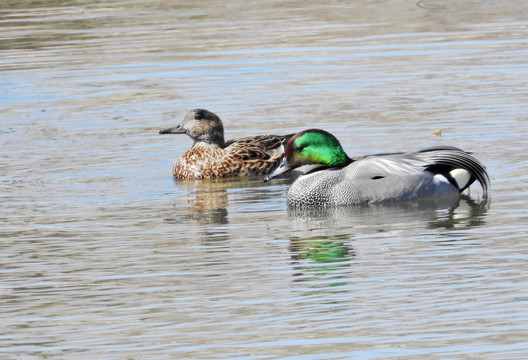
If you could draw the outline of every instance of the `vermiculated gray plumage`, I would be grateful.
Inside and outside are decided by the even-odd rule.
[[[474,157],[460,149],[453,147],[434,147],[415,152],[371,155],[353,159],[349,165],[341,168],[329,168],[302,175],[293,183],[287,194],[287,203],[293,206],[334,206],[367,203],[396,200],[405,200],[433,196],[455,196],[468,187],[476,180],[481,184],[484,196],[488,196],[489,178],[484,166]],[[455,178],[453,171],[460,169],[465,170],[469,175],[463,184],[459,184]]]

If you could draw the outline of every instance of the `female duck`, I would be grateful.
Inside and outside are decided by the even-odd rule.
[[[179,179],[207,179],[238,176],[265,175],[276,168],[280,162],[284,144],[293,134],[284,136],[266,135],[242,138],[225,142],[223,124],[217,115],[209,111],[201,109],[195,109],[187,113],[180,125],[160,131],[159,134],[187,134],[194,142],[193,146],[176,160],[172,170],[173,176]]]
[[[458,148],[447,146],[430,148],[415,152],[371,155],[352,159],[347,156],[338,140],[331,134],[323,130],[309,129],[295,135],[287,143],[283,159],[278,168],[263,180],[267,181],[295,168],[304,173],[292,185],[287,194],[287,204],[294,206],[331,206],[370,203],[393,200],[403,200],[434,196],[442,196],[457,195],[477,180],[482,187],[484,196],[488,194],[489,178],[484,166],[475,158]]]

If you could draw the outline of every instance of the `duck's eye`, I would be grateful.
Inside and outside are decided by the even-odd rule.
[[[204,118],[205,116],[205,111],[203,110],[198,110],[195,114],[195,118],[196,120],[200,120]]]
[[[300,152],[305,148],[308,146],[305,144],[303,144],[298,146],[295,149],[295,151]]]

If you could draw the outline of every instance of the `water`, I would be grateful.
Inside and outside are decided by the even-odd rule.
[[[528,357],[527,197],[528,33],[524,16],[528,8],[524,2],[442,1],[301,2],[152,1],[60,2],[16,0],[0,4],[0,142],[3,156],[0,160],[0,299],[0,357],[7,359],[388,359],[524,359]],[[178,123],[187,110],[197,107],[207,108],[223,117],[228,138],[265,133],[288,133],[316,126],[335,133],[351,156],[384,151],[401,151],[442,144],[470,149],[488,168],[491,178],[491,203],[481,203],[478,187],[458,203],[418,203],[308,211],[287,210],[284,198],[290,182],[284,178],[265,184],[259,178],[198,182],[174,182],[170,174],[173,159],[190,146],[189,138],[158,135],[158,130]]]

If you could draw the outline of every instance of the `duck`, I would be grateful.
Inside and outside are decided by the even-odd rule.
[[[490,181],[486,169],[481,162],[469,153],[453,146],[435,146],[412,152],[383,153],[351,158],[345,152],[338,139],[329,132],[319,129],[308,129],[294,135],[287,141],[282,159],[278,167],[264,178],[265,182],[277,177],[291,170],[296,170],[302,174],[292,184],[287,193],[287,204],[294,207],[325,206],[334,206],[379,203],[388,201],[407,200],[440,196],[458,196],[474,182],[479,181],[483,191],[483,197],[487,198]]]
[[[186,114],[179,125],[159,131],[160,134],[187,134],[193,141],[193,146],[176,159],[172,168],[172,175],[177,179],[186,180],[209,179],[243,176],[264,176],[274,170],[280,163],[286,141],[290,139],[294,134],[284,135],[260,135],[225,141],[223,123],[218,115],[205,109],[193,109]]]

